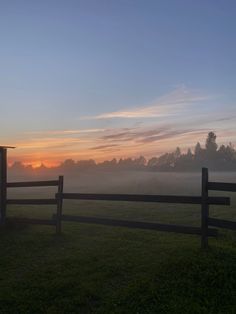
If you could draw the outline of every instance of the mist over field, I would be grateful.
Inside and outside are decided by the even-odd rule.
[[[8,177],[8,181],[47,180],[54,180],[60,175],[64,175],[64,191],[68,192],[95,193],[111,193],[164,194],[180,194],[184,195],[193,194],[197,195],[200,194],[201,188],[201,172],[161,172],[139,171],[113,171],[89,170],[74,174],[70,172],[44,174],[36,173],[35,175],[17,174],[9,172]],[[236,182],[236,172],[209,172],[209,180],[227,182]],[[28,193],[32,190],[35,194],[36,188],[32,189],[28,188],[29,189],[21,189],[20,194]],[[53,188],[42,188],[37,190],[46,191],[53,190]],[[18,193],[12,189],[9,193]]]

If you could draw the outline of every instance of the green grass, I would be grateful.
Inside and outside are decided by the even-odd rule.
[[[236,233],[222,230],[218,239],[210,239],[210,248],[207,253],[200,250],[200,237],[196,236],[123,228],[63,222],[63,235],[56,237],[54,227],[40,226],[10,225],[0,229],[0,314],[41,313],[130,313],[142,314],[155,313],[236,313]],[[64,213],[126,219],[175,223],[198,226],[200,222],[200,206],[157,204],[148,204],[76,201],[77,202],[65,202]],[[10,206],[7,215],[29,217],[50,217],[55,210],[51,207],[31,207]],[[234,207],[215,207],[210,210],[213,217],[236,218]]]

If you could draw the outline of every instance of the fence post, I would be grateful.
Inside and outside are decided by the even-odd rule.
[[[207,249],[208,247],[208,218],[209,214],[208,195],[208,169],[206,168],[202,168],[202,194],[201,217],[201,230],[202,234],[201,239],[201,248],[203,249]]]
[[[1,224],[4,224],[5,223],[6,213],[6,207],[7,189],[7,149],[2,147],[0,149],[0,220]]]
[[[63,190],[63,183],[64,179],[63,176],[59,176],[58,189],[57,206],[56,224],[56,234],[61,234],[61,222],[62,210],[63,200],[62,196]]]

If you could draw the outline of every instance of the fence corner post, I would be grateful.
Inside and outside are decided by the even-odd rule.
[[[63,176],[59,176],[58,185],[57,203],[57,207],[56,222],[56,234],[60,235],[62,230],[61,221],[63,200],[62,195],[63,192],[64,178]]]
[[[208,195],[208,168],[202,168],[202,186],[201,195],[202,199],[201,210],[201,248],[205,250],[206,249],[208,248],[208,218],[209,214]]]

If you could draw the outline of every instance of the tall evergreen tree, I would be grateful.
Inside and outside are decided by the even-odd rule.
[[[210,132],[209,131],[208,136],[206,140],[206,151],[211,154],[214,154],[217,150],[218,145],[216,143],[216,136],[214,132]]]

